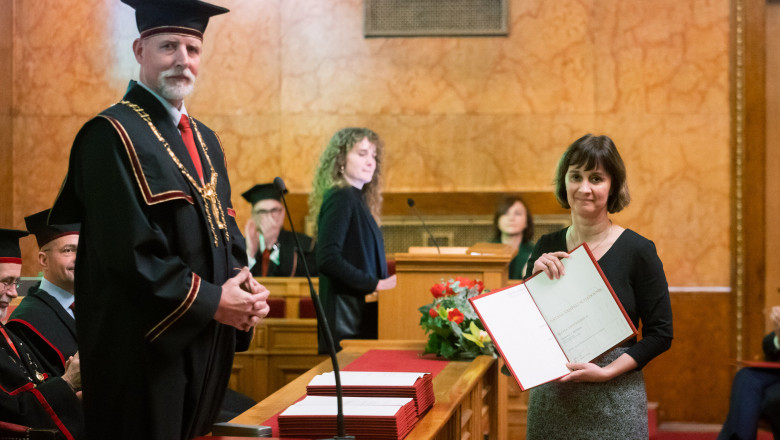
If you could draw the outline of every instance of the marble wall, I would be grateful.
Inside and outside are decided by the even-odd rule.
[[[219,132],[226,151],[240,221],[246,221],[250,209],[238,194],[255,183],[282,176],[292,192],[308,192],[319,154],[332,133],[346,125],[366,125],[378,131],[386,141],[384,190],[395,194],[410,191],[548,191],[557,159],[569,143],[586,132],[611,135],[626,161],[633,201],[615,220],[654,240],[665,265],[671,286],[724,286],[729,284],[729,194],[730,190],[728,56],[729,4],[727,0],[651,0],[633,3],[620,0],[511,0],[509,37],[482,38],[362,38],[362,0],[214,0],[233,12],[213,18],[206,35],[198,87],[187,103],[190,112]],[[116,0],[57,1],[53,0],[13,0],[12,160],[13,191],[5,226],[22,226],[24,216],[50,206],[65,174],[70,143],[83,122],[121,97],[128,79],[138,74],[130,46],[136,33],[131,9]],[[33,239],[25,243],[25,255],[33,255]],[[0,57],[8,62],[5,46],[0,47]]]

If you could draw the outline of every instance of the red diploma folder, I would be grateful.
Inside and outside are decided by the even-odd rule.
[[[569,373],[566,363],[589,362],[636,335],[637,331],[586,244],[574,248],[568,257],[562,260],[566,275],[552,281],[541,271],[519,284],[482,294],[470,299],[471,303],[518,384],[524,390],[558,379]]]

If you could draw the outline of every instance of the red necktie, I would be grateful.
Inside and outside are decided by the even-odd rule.
[[[261,262],[261,276],[266,277],[269,269],[270,263],[270,256],[271,250],[267,248],[263,251]]]
[[[6,332],[4,327],[0,325],[0,333],[2,333],[5,338],[7,343],[12,350],[16,353],[17,357],[21,358],[15,346],[9,336]]]
[[[187,114],[182,114],[178,127],[181,131],[182,138],[197,172],[201,183],[203,183],[203,174],[201,161],[195,144],[193,135]]]

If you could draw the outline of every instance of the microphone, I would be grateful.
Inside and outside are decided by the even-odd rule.
[[[273,181],[275,188],[279,191],[287,216],[296,245],[296,250],[298,251],[310,289],[310,295],[314,305],[318,324],[325,337],[334,371],[334,375],[336,388],[337,408],[337,435],[329,439],[323,440],[355,440],[355,436],[345,435],[345,429],[343,407],[343,392],[340,377],[340,372],[335,348],[335,344],[321,303],[318,295],[314,287],[308,267],[305,256],[294,228],[290,212],[287,206],[285,195],[288,191],[284,182],[281,177],[276,176]]]
[[[419,212],[415,206],[415,202],[412,198],[408,198],[407,201],[408,206],[413,210],[419,219],[424,229],[428,233],[429,237],[436,247],[439,255],[442,255],[438,244],[433,234],[428,228]]]

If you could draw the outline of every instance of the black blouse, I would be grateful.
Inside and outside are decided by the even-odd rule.
[[[627,228],[617,239],[612,246],[601,258],[598,263],[634,325],[638,328],[641,320],[642,328],[642,337],[640,341],[630,341],[627,353],[635,359],[638,364],[638,368],[642,368],[651,360],[668,349],[673,338],[672,313],[667,283],[662,265],[653,242]],[[526,277],[533,273],[533,263],[544,253],[559,251],[567,251],[566,236],[567,228],[557,232],[545,235],[537,243],[530,257]]]

